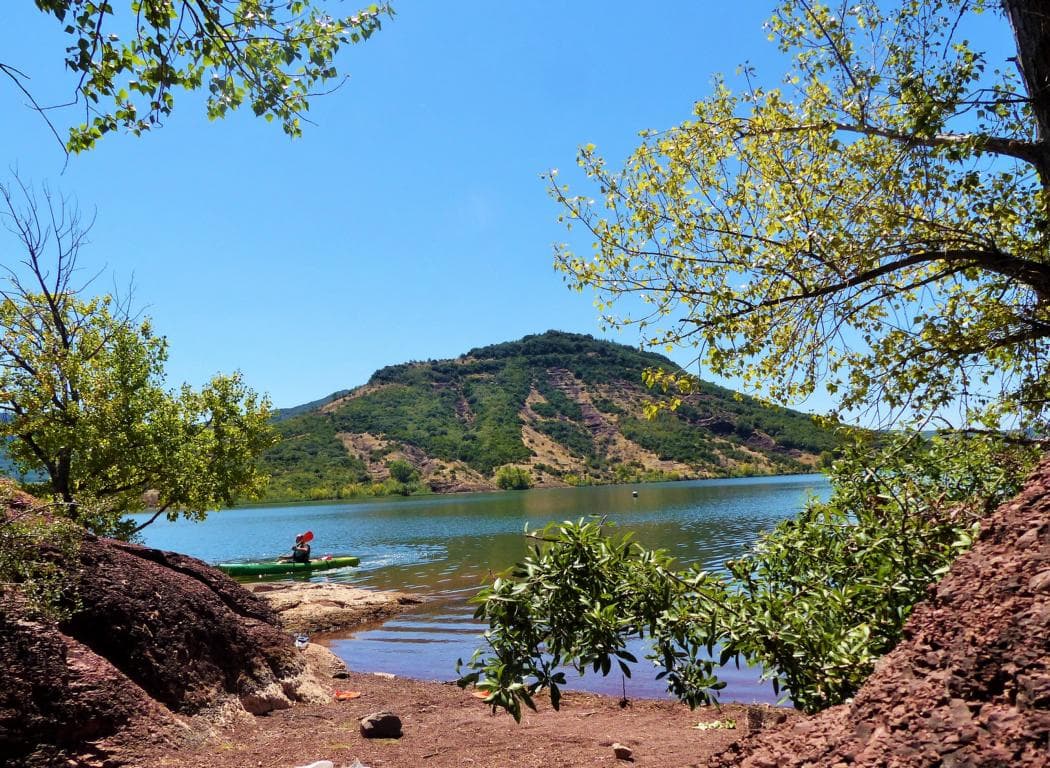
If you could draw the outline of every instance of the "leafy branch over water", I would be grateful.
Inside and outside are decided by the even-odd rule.
[[[534,706],[533,696],[545,690],[557,709],[568,664],[580,672],[632,674],[629,639],[649,639],[652,662],[671,693],[693,706],[714,702],[724,685],[716,670],[731,661],[756,665],[800,708],[812,712],[850,698],[872,670],[875,660],[894,646],[913,605],[974,540],[978,520],[993,507],[1014,495],[1036,456],[1034,449],[1015,446],[996,438],[952,435],[928,440],[899,435],[882,445],[859,441],[835,466],[831,477],[835,490],[828,503],[809,502],[797,519],[785,521],[740,559],[728,563],[726,576],[692,568],[678,569],[665,551],[647,549],[600,519],[552,524],[543,530],[527,558],[478,594],[475,617],[488,623],[487,646],[461,667],[460,686],[475,685],[489,694],[486,701],[521,718],[521,705]]]

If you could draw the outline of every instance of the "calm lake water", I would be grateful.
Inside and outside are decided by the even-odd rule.
[[[781,519],[795,515],[809,496],[826,497],[829,486],[823,475],[794,476],[597,487],[238,508],[215,513],[202,523],[158,521],[143,532],[145,545],[181,552],[212,562],[271,559],[289,550],[296,531],[314,531],[313,554],[356,554],[362,559],[360,568],[333,570],[309,577],[314,581],[338,581],[371,588],[419,592],[431,599],[379,627],[327,642],[354,670],[433,680],[454,680],[456,658],[468,659],[481,640],[482,627],[474,621],[468,600],[482,583],[523,557],[527,547],[522,528],[536,529],[548,522],[599,514],[634,534],[646,547],[666,549],[683,564],[697,563],[716,571]],[[571,688],[620,695],[625,681],[628,697],[660,698],[667,694],[646,660],[641,660],[630,679],[589,674],[573,682]],[[728,682],[722,701],[775,702],[770,685],[759,682],[757,670],[728,668],[720,675]],[[642,659],[645,645],[631,648]]]

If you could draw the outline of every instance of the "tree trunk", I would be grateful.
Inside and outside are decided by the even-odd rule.
[[[1017,51],[1017,61],[1030,101],[1036,124],[1036,139],[1040,149],[1041,159],[1037,162],[1038,171],[1045,187],[1050,187],[1050,0],[1002,0],[1002,6],[1010,22],[1014,33]]]
[[[62,514],[75,520],[76,507],[75,498],[73,494],[71,474],[72,458],[70,454],[64,451],[57,460],[55,471],[51,475],[52,492],[64,501],[65,508]]]

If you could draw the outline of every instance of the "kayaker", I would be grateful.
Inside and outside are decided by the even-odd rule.
[[[298,534],[293,545],[291,555],[280,558],[281,561],[289,561],[303,563],[308,563],[310,560],[311,547],[309,541],[305,540],[305,534]]]

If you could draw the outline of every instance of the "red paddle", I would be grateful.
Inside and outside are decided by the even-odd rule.
[[[302,536],[302,542],[307,543],[311,541],[314,537],[313,531],[306,531]]]

